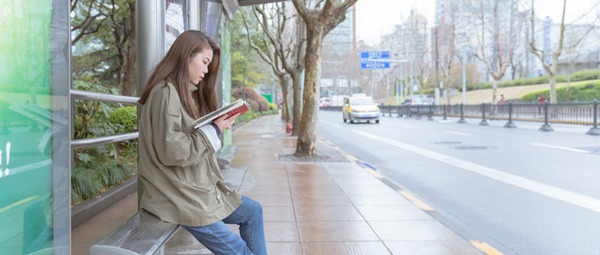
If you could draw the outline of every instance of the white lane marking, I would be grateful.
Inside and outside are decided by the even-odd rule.
[[[466,136],[470,136],[473,134],[460,132],[452,131],[445,131],[445,133],[460,135]]]
[[[537,143],[529,143],[532,145],[536,146],[549,148],[558,149],[574,152],[581,153],[590,153],[589,151],[583,150],[560,146],[547,144]]]
[[[418,128],[416,126],[408,125],[402,125],[402,127],[411,128]]]
[[[484,166],[448,156],[447,155],[424,149],[419,147],[403,143],[382,137],[359,131],[351,130],[355,133],[368,138],[385,143],[392,146],[419,154],[426,157],[451,165],[458,167],[470,172],[474,173],[527,190],[552,198],[581,207],[600,213],[600,200],[595,198],[532,180],[522,177],[510,174]]]

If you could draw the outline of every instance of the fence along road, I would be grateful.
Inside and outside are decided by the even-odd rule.
[[[513,128],[517,126],[512,121],[545,122],[543,131],[552,131],[550,124],[555,123],[569,124],[592,125],[586,134],[593,135],[600,135],[600,128],[598,128],[598,120],[600,116],[599,104],[597,100],[590,102],[563,103],[553,104],[510,103],[499,105],[486,104],[472,105],[464,105],[460,104],[452,105],[418,105],[380,106],[383,116],[396,117],[404,117],[408,116],[417,118],[426,117],[431,120],[433,116],[438,116],[444,118],[450,117],[471,118],[481,118],[480,125],[486,125],[488,120],[507,120],[505,127]],[[337,111],[341,111],[341,107],[323,107],[322,110]]]

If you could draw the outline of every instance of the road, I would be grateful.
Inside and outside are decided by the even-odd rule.
[[[600,254],[600,136],[584,135],[589,127],[566,126],[556,127],[554,132],[539,132],[540,123],[514,123],[519,127],[514,129],[503,128],[503,123],[493,123],[489,126],[478,126],[478,120],[469,120],[469,124],[458,124],[455,120],[441,121],[439,116],[434,121],[389,117],[383,117],[380,124],[343,124],[341,112],[320,111],[318,126],[319,135],[372,167],[397,184],[420,198],[436,210],[430,214],[470,240],[484,241],[505,254]]]

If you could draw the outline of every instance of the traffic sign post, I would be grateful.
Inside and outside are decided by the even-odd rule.
[[[390,67],[390,62],[371,61],[361,61],[361,69],[389,69]]]
[[[361,59],[390,59],[390,52],[388,51],[362,51],[361,54]]]
[[[371,83],[372,69],[390,69],[390,51],[363,51],[360,53],[361,63],[361,69],[367,69],[371,70],[370,75],[369,81],[371,89],[371,96],[374,96],[374,88],[375,86]]]
[[[363,51],[360,53],[361,61],[361,69],[390,69],[390,51]]]

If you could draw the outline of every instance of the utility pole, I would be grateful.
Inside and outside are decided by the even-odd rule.
[[[410,63],[410,94],[411,100],[413,97],[413,89],[414,85],[413,72],[413,60],[411,56]]]
[[[246,88],[245,84],[246,72],[246,65],[244,65],[243,74],[243,79],[242,88],[243,86],[242,93],[242,98],[245,102],[246,98]]]
[[[438,42],[438,27],[437,25],[434,29],[434,36],[435,36],[434,40],[435,68],[435,90],[438,97],[437,99],[439,100],[439,94],[440,89],[439,82],[439,71],[438,73],[439,67],[439,61]]]
[[[465,105],[466,105],[466,63],[467,59],[466,56],[466,52],[464,47],[463,45],[462,54],[462,104]]]
[[[369,75],[370,91],[371,89],[370,94],[371,95],[369,96],[374,97],[374,85],[372,79],[373,79],[372,70],[371,68],[369,71]]]
[[[467,104],[466,100],[466,63],[467,59],[466,46],[468,40],[465,34],[461,34],[460,38],[462,43],[461,55],[462,61],[462,105],[466,105]]]

